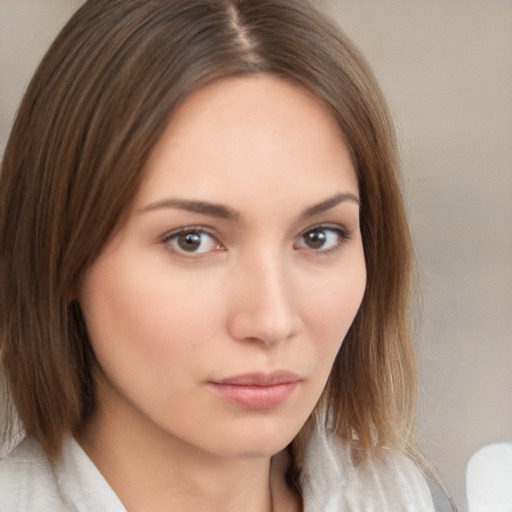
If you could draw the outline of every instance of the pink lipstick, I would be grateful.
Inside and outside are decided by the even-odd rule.
[[[289,371],[278,371],[270,373],[257,372],[234,376],[216,381],[212,381],[208,383],[209,387],[215,392],[224,398],[246,409],[259,410],[277,407],[289,398],[301,380],[299,376]]]

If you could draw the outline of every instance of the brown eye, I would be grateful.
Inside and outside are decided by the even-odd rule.
[[[315,229],[308,232],[303,236],[305,245],[313,249],[319,249],[323,247],[327,240],[327,236],[324,230],[319,229]]]
[[[201,239],[201,235],[197,233],[185,233],[178,236],[176,242],[179,247],[183,250],[189,252],[193,252],[197,250],[201,245],[202,240]]]
[[[341,246],[343,242],[349,238],[346,232],[341,227],[320,226],[311,229],[303,233],[297,245],[299,248],[312,250],[321,253],[326,253]]]
[[[173,233],[172,233],[165,237],[164,242],[170,246],[173,251],[178,253],[199,254],[205,253],[221,249],[221,244],[210,234],[204,231],[196,229],[188,229]]]

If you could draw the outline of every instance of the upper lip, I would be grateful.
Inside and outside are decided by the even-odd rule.
[[[255,372],[237,375],[219,380],[216,380],[212,383],[220,385],[256,386],[270,386],[296,382],[302,379],[298,375],[290,371],[282,370],[271,372]]]

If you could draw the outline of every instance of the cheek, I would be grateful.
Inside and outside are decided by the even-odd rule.
[[[332,363],[359,309],[365,292],[366,282],[366,271],[363,258],[361,257],[345,271],[335,272],[319,282],[312,292],[302,294],[306,301],[302,307],[306,317],[304,323],[309,326],[311,339],[315,340],[316,350],[322,352],[320,358],[328,364]]]
[[[165,269],[157,265],[151,266],[136,264],[128,258],[121,261],[117,258],[104,262],[100,260],[90,271],[84,281],[80,301],[92,346],[101,365],[106,372],[128,372],[132,375],[147,376],[142,374],[149,371],[155,377],[159,370],[167,374],[179,372],[182,367],[180,361],[192,361],[208,346],[203,342],[215,336],[218,326],[214,319],[218,317],[219,300],[215,290],[203,289],[203,293],[190,300],[191,283],[174,275],[172,279],[166,277]]]
[[[163,334],[159,322],[155,322],[155,311],[162,307],[160,302],[161,298],[155,289],[151,280],[143,279],[144,273],[130,262],[118,257],[105,258],[98,260],[85,276],[81,292],[80,302],[92,347],[101,366],[107,375],[119,373],[133,376],[139,373],[140,363],[144,361],[158,361],[163,345],[161,341]]]
[[[190,396],[196,382],[201,376],[201,369],[197,362],[203,349],[198,342],[201,323],[183,297],[183,292],[178,283],[169,284],[155,266],[150,273],[147,268],[143,271],[125,261],[125,265],[99,265],[90,272],[84,284],[81,302],[91,344],[103,374],[112,389],[151,416],[156,411],[167,411],[170,403],[177,403],[178,396]]]

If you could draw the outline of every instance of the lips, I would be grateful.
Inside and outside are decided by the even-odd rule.
[[[212,381],[208,383],[209,388],[223,398],[243,408],[255,410],[269,409],[277,407],[286,401],[293,393],[301,379],[297,374],[287,371],[278,371],[270,373],[258,372],[244,374],[230,377],[216,381]]]

